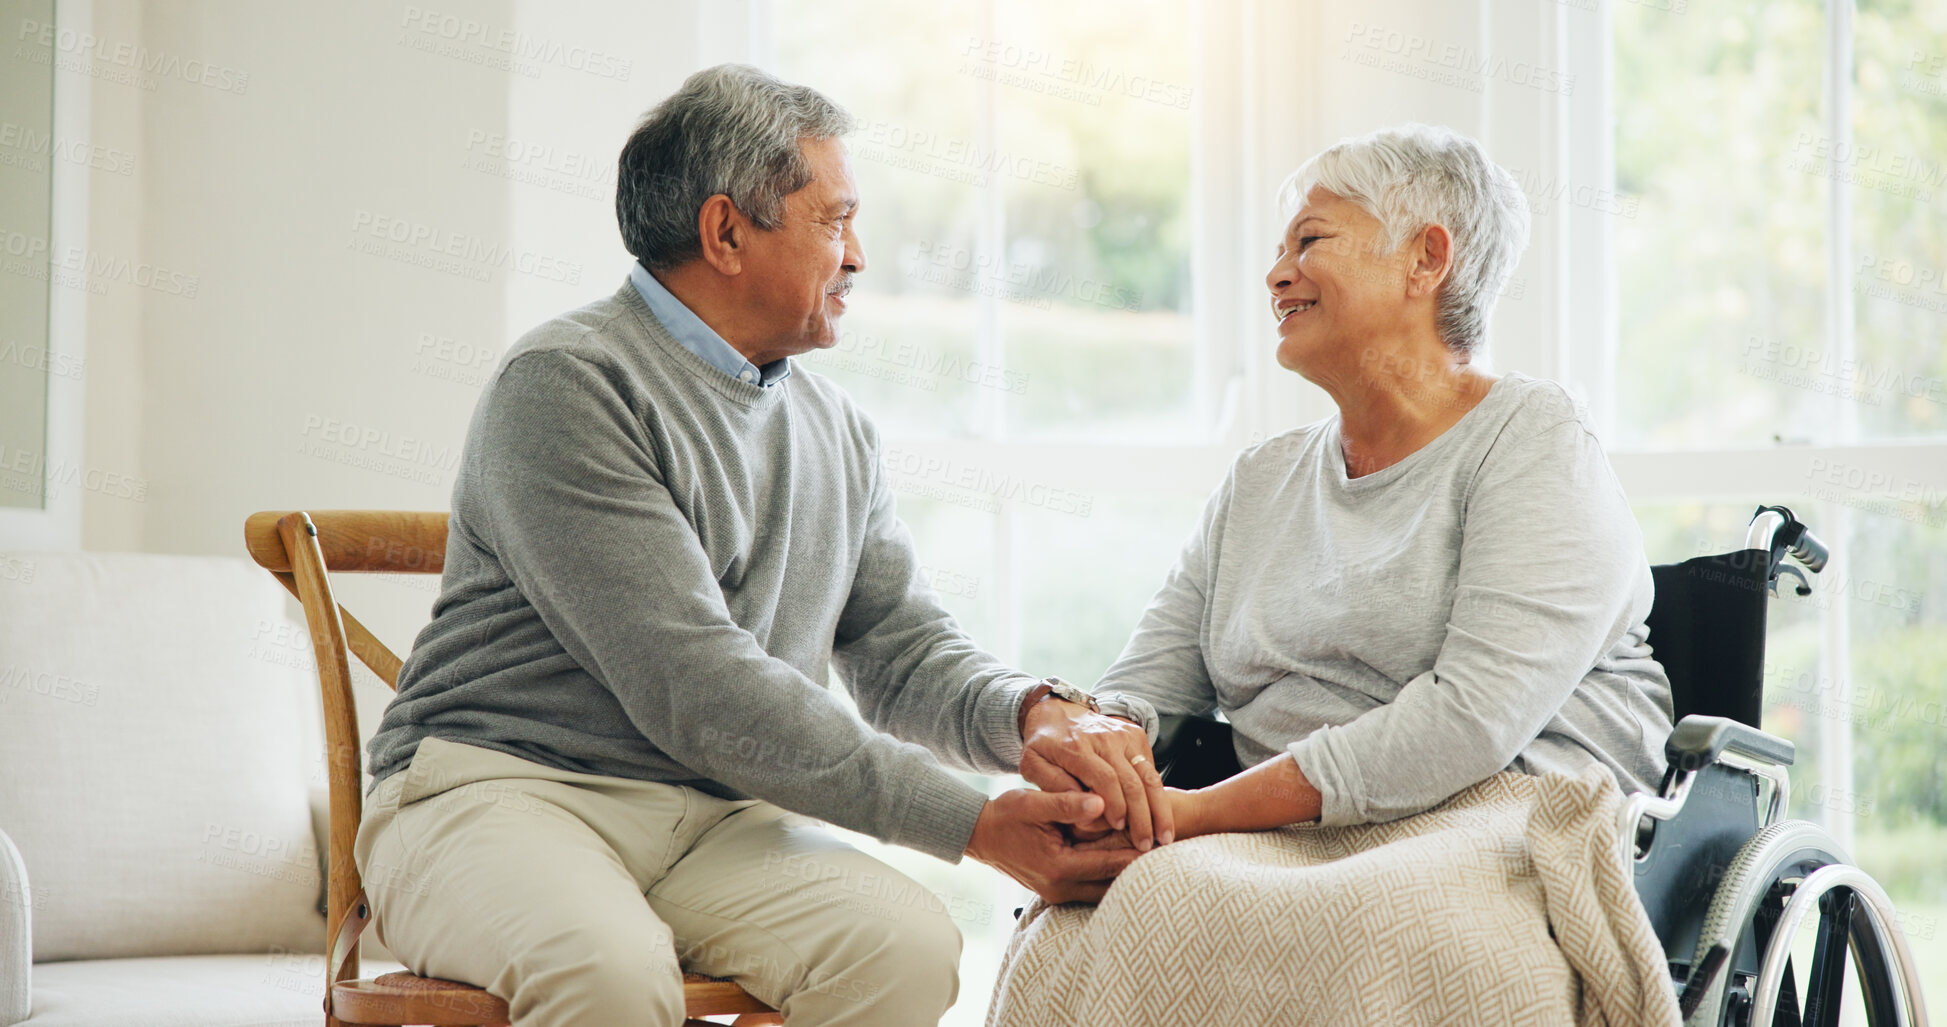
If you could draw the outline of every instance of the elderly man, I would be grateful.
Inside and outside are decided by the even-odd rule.
[[[679,1024],[682,968],[734,979],[799,1025],[934,1023],[955,999],[961,936],[932,893],[826,833],[813,817],[953,861],[966,854],[1005,871],[1053,901],[1097,898],[1135,852],[1077,851],[1061,828],[1105,817],[1145,843],[1170,833],[1143,726],[1097,712],[1085,692],[1009,670],[965,636],[925,584],[883,470],[876,428],[842,391],[789,358],[831,345],[852,279],[867,263],[852,226],[860,203],[840,139],[852,119],[820,94],[742,66],[701,71],[646,116],[621,153],[616,211],[636,266],[617,293],[540,325],[510,350],[478,401],[456,483],[443,589],[370,748],[375,783],[356,849],[384,942],[417,973],[476,983],[508,999],[514,1024]],[[969,769],[1070,775],[1089,792],[1010,791],[991,800],[941,767],[934,754]],[[824,687],[828,664],[847,682],[865,724]]]

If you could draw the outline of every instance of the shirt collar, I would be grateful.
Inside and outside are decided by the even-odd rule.
[[[792,373],[788,358],[781,358],[758,368],[728,343],[672,293],[638,261],[631,267],[630,280],[655,317],[679,344],[724,374],[745,382],[768,387],[787,378]]]

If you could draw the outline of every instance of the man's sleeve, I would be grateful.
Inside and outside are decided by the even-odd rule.
[[[832,664],[848,684],[863,716],[876,728],[924,746],[958,766],[985,773],[1016,773],[1022,750],[1018,719],[1019,705],[1038,680],[1002,664],[964,633],[923,579],[908,530],[896,514],[894,497],[884,472],[876,440],[867,428],[863,446],[872,477],[871,504],[855,579],[837,631]]]
[[[1323,727],[1288,747],[1304,775],[1323,795],[1323,826],[1385,821],[1420,812],[1507,767],[1535,739],[1604,652],[1611,650],[1630,623],[1638,576],[1647,572],[1639,529],[1600,446],[1578,421],[1567,421],[1490,453],[1468,498],[1453,602],[1444,641],[1432,669],[1408,681],[1393,700],[1342,725]]]
[[[833,694],[765,652],[752,635],[732,620],[701,544],[665,485],[641,420],[598,367],[569,353],[538,351],[516,356],[498,376],[473,438],[472,484],[491,514],[484,533],[511,578],[567,652],[616,696],[631,722],[654,745],[698,774],[797,812],[953,861],[963,852],[985,799],[919,748],[867,729]],[[754,760],[738,754],[755,750],[776,756]]]

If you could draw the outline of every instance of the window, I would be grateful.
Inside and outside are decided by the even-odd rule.
[[[1218,149],[1209,100],[1241,89],[1235,61],[1210,60],[1209,51],[1242,44],[1230,5],[1174,0],[1046,4],[1012,0],[916,4],[903,0],[771,1],[763,63],[784,79],[812,84],[851,110],[861,124],[846,141],[862,196],[858,227],[867,262],[834,350],[802,358],[802,366],[840,381],[881,426],[902,514],[941,599],[984,646],[1017,666],[1091,685],[1120,651],[1149,597],[1161,583],[1241,439],[1239,335],[1199,302],[1222,267],[1221,289],[1237,286],[1223,252],[1263,257],[1276,226],[1245,242],[1232,221],[1195,220],[1230,181],[1203,156]],[[946,897],[967,939],[961,998],[948,1023],[979,1023],[1022,889],[982,867],[952,866],[856,840]]]
[[[872,300],[860,304],[836,355],[811,364],[846,382],[893,431],[985,439],[1182,439],[1209,432],[1197,418],[1198,357],[1190,315],[1191,5],[1185,0],[1154,0],[1105,20],[1091,6],[1008,3],[915,5],[882,0],[836,5],[777,4],[773,41],[778,71],[789,78],[817,83],[860,115],[861,127],[847,142],[866,201],[859,221],[870,267],[859,286]],[[858,60],[853,29],[873,25],[872,60]]]
[[[836,4],[772,3],[768,63],[783,78],[816,84],[860,119],[847,143],[863,198],[858,225],[868,261],[838,346],[803,363],[845,384],[882,426],[902,509],[947,601],[990,648],[1023,666],[1092,681],[1117,654],[1147,597],[1159,584],[1228,459],[1223,408],[1237,341],[1198,326],[1192,216],[1199,195],[1197,119],[1210,82],[1198,71],[1201,28],[1189,0],[1048,5],[1008,0],[953,5],[851,0]]]
[[[1612,4],[1614,148],[1617,189],[1640,199],[1635,216],[1614,224],[1619,333],[1613,441],[1636,451],[1620,460],[1655,560],[1675,559],[1729,547],[1757,502],[1785,502],[1832,544],[1836,557],[1810,597],[1784,596],[1772,605],[1765,727],[1798,743],[1793,815],[1823,822],[1895,898],[1925,979],[1947,979],[1947,879],[1940,856],[1947,841],[1947,539],[1947,243],[1947,8],[1894,0],[1690,0],[1689,4]]]
[[[1393,34],[1445,51],[1572,70],[1556,90],[1495,76],[1458,84],[1346,57],[1369,14],[1361,10],[1240,0],[1047,3],[769,0],[763,64],[832,93],[864,122],[850,143],[865,199],[860,224],[870,263],[839,348],[805,363],[844,382],[880,420],[908,522],[948,604],[991,649],[1019,665],[1089,679],[1112,659],[1237,448],[1331,410],[1268,361],[1254,323],[1278,177],[1337,136],[1411,119],[1440,121],[1482,139],[1541,203],[1519,294],[1497,309],[1495,344],[1506,369],[1560,378],[1591,399],[1657,562],[1733,547],[1757,503],[1786,502],[1834,546],[1815,595],[1773,603],[1766,726],[1798,742],[1794,814],[1825,823],[1894,894],[1927,976],[1946,980],[1947,835],[1947,377],[1947,7],[1911,0],[1646,0],[1548,5],[1519,17],[1489,17],[1500,5],[1413,4]],[[963,994],[984,994],[1017,892],[984,873],[892,854],[886,858],[946,893],[996,895],[993,919],[969,923]],[[964,999],[953,1015],[976,1023],[984,1001]]]

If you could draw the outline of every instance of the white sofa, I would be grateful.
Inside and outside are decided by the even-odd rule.
[[[287,613],[286,593],[264,572],[241,558],[0,552],[0,1026],[231,1027],[322,1024],[323,971],[321,898],[322,742],[317,726],[318,688],[304,631]],[[397,967],[368,961],[367,975]]]

